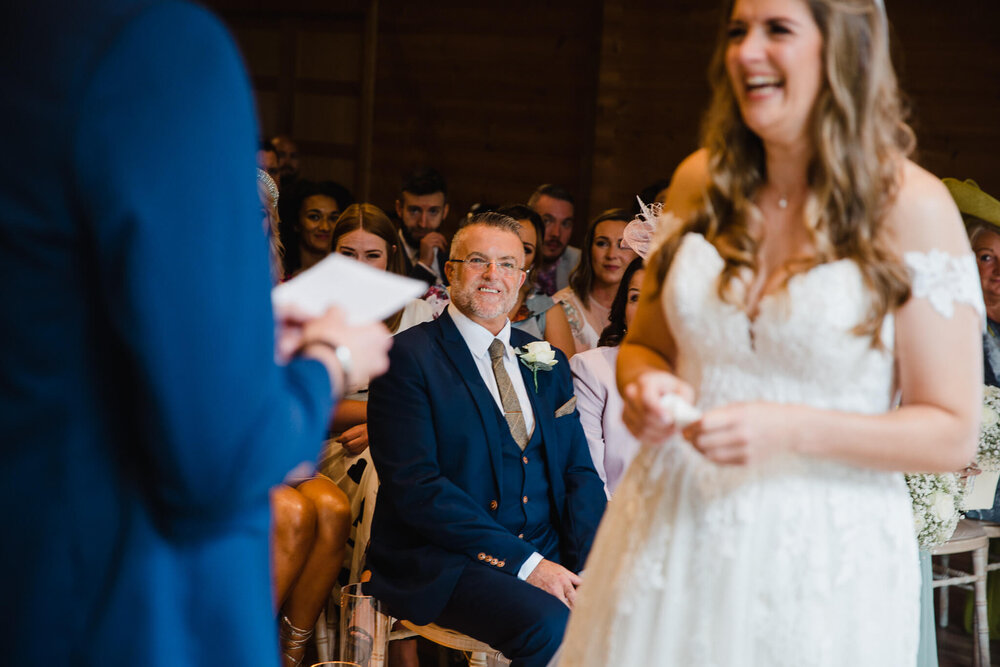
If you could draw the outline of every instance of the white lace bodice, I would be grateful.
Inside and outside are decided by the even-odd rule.
[[[858,413],[880,413],[890,408],[893,386],[894,319],[891,314],[884,319],[878,347],[872,347],[870,338],[853,334],[853,328],[867,317],[870,300],[859,267],[849,259],[819,265],[792,277],[783,291],[763,296],[753,321],[742,309],[717,297],[717,279],[724,262],[714,247],[699,234],[687,234],[672,264],[663,293],[664,309],[678,348],[678,374],[699,390],[700,409],[743,400],[790,402]],[[970,254],[955,257],[936,250],[926,253],[907,252],[903,259],[912,276],[912,297],[927,299],[941,316],[951,318],[956,304],[971,304],[985,322],[985,311],[974,257]]]
[[[892,390],[893,318],[886,316],[881,334],[882,349],[872,349],[870,338],[854,335],[851,330],[866,317],[869,302],[859,269],[849,259],[821,265],[791,278],[786,289],[763,297],[753,320],[739,307],[721,300],[717,293],[717,279],[724,263],[714,247],[700,235],[689,234],[684,240],[672,264],[663,293],[665,313],[678,348],[678,375],[698,390],[698,407],[705,409],[728,403],[751,400],[802,403],[819,407],[865,413],[883,412],[889,407]]]

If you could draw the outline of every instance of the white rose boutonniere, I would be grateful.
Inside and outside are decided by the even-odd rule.
[[[528,343],[522,347],[516,348],[515,352],[518,356],[522,364],[532,371],[536,394],[538,391],[538,370],[549,371],[559,362],[555,358],[555,352],[547,341],[535,341]]]

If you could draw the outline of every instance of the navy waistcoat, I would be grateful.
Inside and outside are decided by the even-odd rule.
[[[559,548],[558,535],[554,528],[552,519],[553,505],[550,499],[550,488],[541,429],[536,426],[523,452],[518,446],[511,435],[505,418],[497,410],[497,416],[501,424],[502,440],[502,483],[497,519],[499,523],[512,533],[531,543],[539,553],[549,560],[559,563]]]

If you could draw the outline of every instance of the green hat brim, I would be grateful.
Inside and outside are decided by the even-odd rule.
[[[962,214],[975,217],[1000,228],[1000,201],[983,191],[974,180],[968,179],[961,181],[954,178],[947,177],[942,179]]]

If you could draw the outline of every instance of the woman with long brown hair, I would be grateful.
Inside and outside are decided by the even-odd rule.
[[[911,503],[901,471],[951,471],[964,467],[975,451],[980,407],[982,301],[975,264],[958,212],[940,181],[907,159],[914,140],[903,119],[889,54],[887,17],[880,0],[727,0],[711,74],[714,97],[705,122],[703,147],[678,167],[664,205],[664,230],[676,229],[651,256],[637,313],[618,357],[618,383],[625,400],[624,422],[645,443],[620,484],[599,530],[568,630],[561,665],[885,666],[914,664],[917,652],[920,574]]]
[[[636,256],[634,251],[622,243],[624,229],[630,217],[628,211],[619,208],[606,210],[591,221],[585,234],[580,261],[569,277],[569,286],[555,293],[552,298],[556,305],[549,309],[544,333],[545,339],[560,349],[568,356],[596,347],[601,333],[608,324],[611,304],[616,294],[625,269]]]

